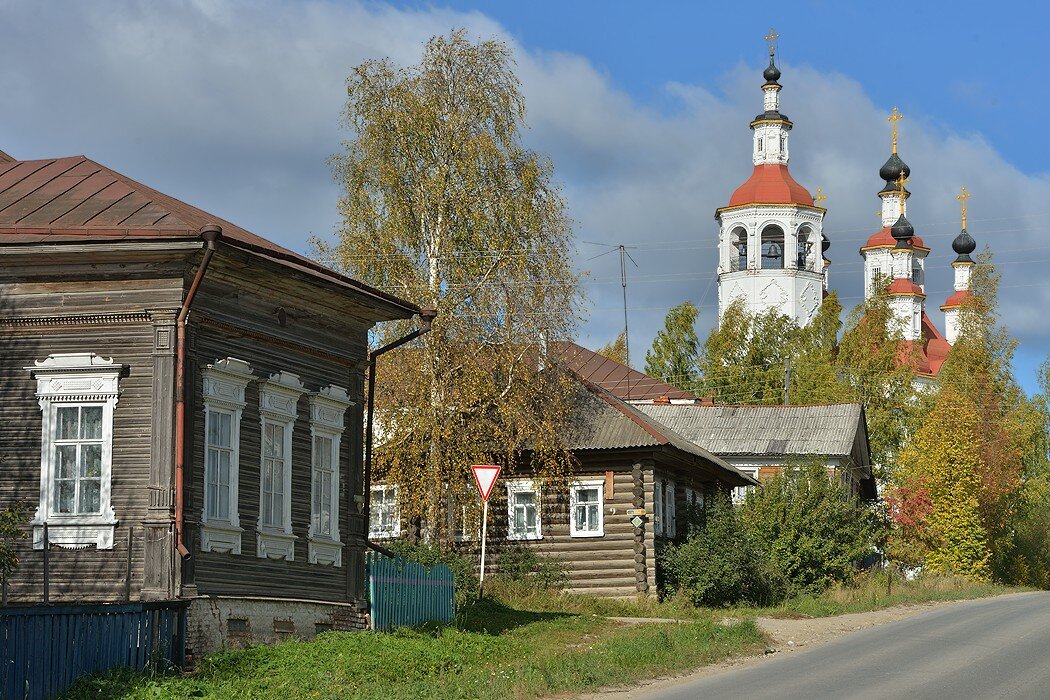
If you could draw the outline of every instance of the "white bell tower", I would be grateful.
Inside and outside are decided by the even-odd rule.
[[[812,195],[792,177],[788,170],[790,120],[779,111],[780,73],[774,62],[776,34],[772,29],[766,39],[770,44],[770,63],[763,73],[763,111],[750,124],[753,134],[753,172],[750,178],[733,193],[727,206],[719,208],[715,215],[719,225],[719,318],[736,299],[741,299],[749,312],[757,314],[774,309],[804,325],[813,319],[822,302],[825,291],[826,262],[822,255],[830,244],[823,235],[822,223],[826,210],[814,202]]]

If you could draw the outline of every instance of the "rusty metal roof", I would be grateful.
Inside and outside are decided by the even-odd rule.
[[[735,485],[755,484],[754,480],[720,458],[665,425],[645,414],[637,407],[621,400],[610,392],[586,380],[581,380],[581,390],[577,393],[573,427],[567,440],[567,448],[574,450],[601,450],[667,446],[709,463],[721,472],[727,481]]]
[[[815,455],[844,457],[851,455],[859,431],[866,431],[862,407],[858,404],[805,405],[793,406],[710,406],[681,405],[642,405],[637,408],[656,421],[668,426],[695,443],[718,455],[744,456],[749,455],[792,456]]]
[[[273,259],[284,265],[337,283],[416,313],[420,310],[415,304],[370,287],[231,223],[131,179],[84,156],[25,161],[11,159],[0,152],[0,245],[112,241],[122,240],[196,239],[201,226],[214,223],[222,226],[224,242]]]
[[[697,400],[696,396],[601,355],[570,341],[557,341],[550,344],[550,355],[563,366],[571,370],[580,377],[598,386],[624,401],[650,401],[664,396],[672,400],[682,399]]]

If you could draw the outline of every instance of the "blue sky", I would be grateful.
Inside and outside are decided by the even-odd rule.
[[[502,37],[513,48],[529,107],[527,144],[551,156],[580,240],[634,245],[630,298],[633,358],[638,364],[668,308],[688,298],[701,305],[701,335],[715,320],[715,210],[751,172],[749,119],[761,108],[760,73],[767,52],[762,37],[772,25],[778,29],[783,111],[793,119],[791,172],[804,186],[828,192],[831,283],[849,308],[861,298],[859,245],[877,228],[877,170],[888,154],[889,128],[884,118],[894,104],[902,109],[901,154],[913,169],[909,217],[933,251],[928,262],[928,309],[939,327],[944,322],[937,308],[951,292],[950,243],[960,227],[954,195],[963,184],[972,192],[969,228],[980,246],[990,245],[1003,272],[1002,320],[1021,341],[1016,365],[1027,389],[1050,346],[1050,289],[1044,271],[1050,264],[1050,187],[1042,122],[1050,105],[1043,77],[1050,11],[1038,4],[785,2],[758,7],[753,3],[497,2],[393,3],[322,0],[135,0],[62,3],[0,0],[0,92],[6,96],[0,119],[0,149],[25,159],[80,153],[297,250],[306,251],[309,235],[330,236],[338,223],[336,187],[324,162],[347,136],[338,123],[350,67],[373,57],[415,64],[427,37],[463,25],[476,37]],[[588,316],[580,341],[594,348],[615,337],[623,321],[615,256],[586,262],[602,248],[580,242],[578,261],[587,272]]]

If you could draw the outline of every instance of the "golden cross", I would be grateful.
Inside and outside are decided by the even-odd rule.
[[[772,27],[768,34],[763,38],[769,43],[770,47],[770,54],[771,58],[774,54],[775,48],[775,42],[780,36]]]
[[[823,192],[822,188],[818,187],[817,190],[817,194],[815,198],[816,206],[822,207],[822,202],[827,200],[827,196]]]
[[[961,187],[960,194],[955,198],[961,202],[961,213],[962,229],[965,230],[967,225],[967,200],[972,196],[963,185],[963,187]]]
[[[911,180],[904,175],[903,171],[896,181],[896,183],[899,187],[902,198],[905,196],[906,192],[905,188],[905,184]]]
[[[903,116],[895,105],[890,115],[887,119],[892,125],[892,153],[897,154],[898,138],[898,126],[897,122],[904,117]]]

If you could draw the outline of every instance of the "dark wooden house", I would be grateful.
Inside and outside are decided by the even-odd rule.
[[[49,591],[51,602],[190,599],[190,637],[204,651],[225,640],[266,641],[285,635],[311,636],[316,629],[363,624],[365,518],[362,470],[362,399],[368,330],[379,321],[410,318],[421,311],[414,304],[371,288],[81,156],[22,162],[0,153],[0,504],[25,503],[31,515],[31,536],[20,545],[21,562],[7,586],[11,602],[40,602],[43,596],[45,531],[49,545]]]

